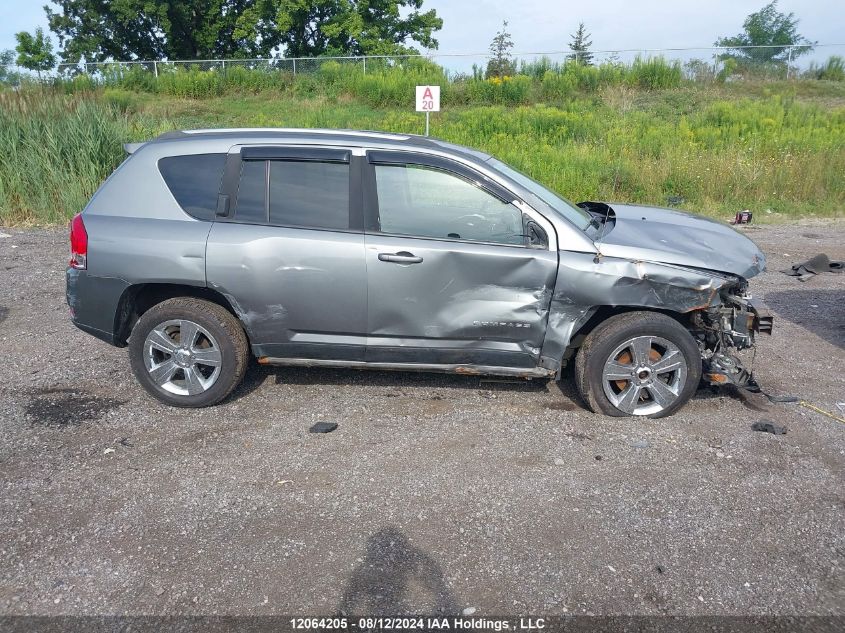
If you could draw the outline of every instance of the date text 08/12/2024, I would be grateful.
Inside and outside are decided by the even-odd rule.
[[[363,631],[390,630],[489,630],[493,631],[514,630],[540,630],[545,628],[545,621],[541,618],[504,618],[496,619],[461,617],[367,617],[351,618],[345,617],[311,618],[291,618],[289,622],[292,630],[344,630],[355,629]]]

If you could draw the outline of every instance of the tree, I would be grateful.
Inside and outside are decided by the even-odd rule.
[[[516,68],[515,62],[511,57],[511,50],[514,45],[510,34],[507,30],[508,22],[505,20],[501,29],[492,40],[489,50],[492,58],[488,61],[486,72],[486,78],[496,77],[500,78],[515,74]]]
[[[419,53],[417,49],[407,44],[409,40],[420,44],[426,48],[438,48],[438,43],[432,33],[442,28],[443,21],[437,15],[435,10],[420,12],[424,0],[268,0],[266,4],[270,6],[271,14],[264,13],[264,23],[274,23],[278,29],[278,42],[287,57],[330,55],[398,55]],[[401,9],[411,9],[404,18],[401,14]]]
[[[575,34],[571,35],[572,40],[569,45],[570,50],[572,50],[573,54],[568,55],[566,59],[588,66],[593,64],[593,55],[589,50],[593,42],[589,39],[591,35],[587,33],[583,22],[581,22]]]
[[[288,56],[309,56],[329,54],[398,54],[416,51],[407,44],[410,40],[429,48],[437,48],[433,33],[442,27],[442,21],[433,10],[421,12],[422,0],[53,0],[57,10],[45,7],[50,27],[59,37],[62,58],[65,62],[119,60],[202,59],[263,57],[282,51]]]
[[[15,35],[17,42],[16,50],[17,54],[17,65],[37,72],[39,79],[42,71],[47,71],[55,67],[56,59],[52,52],[52,43],[49,37],[45,36],[42,27],[37,27],[34,34],[24,31],[19,32]]]
[[[15,58],[15,51],[8,49],[0,51],[0,84],[17,85],[20,83],[20,75],[14,70]]]
[[[53,4],[58,5],[55,11],[49,6],[45,6],[50,28],[58,37],[64,62],[119,60],[193,59],[227,57],[251,57],[268,53],[272,46],[270,41],[263,40],[253,31],[238,30],[240,23],[250,17],[260,3],[256,0],[198,0],[194,1],[152,0],[53,0]]]
[[[743,32],[735,36],[719,38],[714,45],[730,49],[720,56],[723,60],[728,57],[755,64],[775,63],[782,64],[790,59],[809,52],[815,43],[808,40],[797,32],[798,21],[792,13],[785,14],[777,10],[777,0],[773,0],[759,11],[748,15],[743,24]],[[735,48],[744,46],[762,46],[768,48]],[[790,52],[790,46],[795,47]]]

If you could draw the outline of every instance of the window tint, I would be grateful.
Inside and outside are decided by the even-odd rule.
[[[513,205],[506,203],[462,178],[441,170],[418,165],[375,165],[381,231],[386,233],[424,237],[457,239],[508,244],[524,244],[521,211]]]
[[[236,201],[235,220],[244,222],[257,223],[266,223],[267,219],[265,204],[266,174],[266,161],[242,161],[241,166],[241,172]]]
[[[349,228],[349,165],[344,163],[305,162],[287,161],[270,161],[269,206],[270,223],[274,225],[344,230]]]
[[[185,212],[197,218],[205,220],[213,220],[217,205],[217,200],[226,158],[226,154],[198,154],[167,157],[160,159],[158,163],[160,172],[175,199]]]

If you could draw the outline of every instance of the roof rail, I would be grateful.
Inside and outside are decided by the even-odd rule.
[[[206,129],[184,130],[179,133],[172,133],[179,135],[167,138],[182,137],[186,135],[213,134],[218,133],[222,134],[245,133],[270,133],[293,134],[336,135],[357,136],[390,140],[407,140],[411,137],[407,135],[373,131],[338,129],[294,128],[208,128]]]

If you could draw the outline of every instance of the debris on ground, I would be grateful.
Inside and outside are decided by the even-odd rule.
[[[760,421],[753,423],[751,428],[755,431],[770,433],[776,435],[782,435],[787,433],[787,429],[786,427],[767,420],[760,420]]]
[[[468,607],[462,610],[462,615],[466,617],[473,615],[476,611],[476,607]]]
[[[338,428],[338,424],[330,422],[319,422],[310,427],[309,432],[314,433],[330,433]]]
[[[753,214],[751,211],[746,209],[737,213],[732,221],[729,223],[733,225],[742,224],[750,224],[752,220]]]
[[[796,403],[800,402],[800,398],[795,396],[783,395],[775,395],[764,393],[764,395],[768,398],[770,402],[775,403]]]
[[[831,261],[827,255],[822,253],[817,255],[806,261],[792,266],[791,269],[783,270],[784,274],[798,277],[800,282],[806,281],[814,276],[825,272],[840,273],[845,269],[845,262],[841,261]]]
[[[839,422],[845,424],[845,418],[836,415],[832,413],[818,407],[808,402],[801,400],[799,403],[799,405],[821,414]]]

